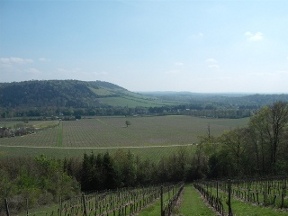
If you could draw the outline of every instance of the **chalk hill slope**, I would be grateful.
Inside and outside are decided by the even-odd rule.
[[[105,106],[156,106],[163,105],[163,103],[153,97],[131,92],[124,88],[108,82],[100,81],[88,81],[90,82],[75,80],[50,80],[40,81],[32,80],[34,81],[29,81],[6,83],[0,83],[0,107],[12,108],[19,107],[66,107],[81,108]]]

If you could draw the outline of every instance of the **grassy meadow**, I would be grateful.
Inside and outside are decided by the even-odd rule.
[[[211,135],[218,136],[226,130],[244,126],[248,124],[248,118],[242,119],[219,119],[197,118],[197,117],[174,115],[176,116],[134,117],[97,117],[89,119],[83,119],[76,121],[32,121],[28,123],[36,128],[41,128],[36,133],[20,137],[4,138],[0,138],[0,157],[13,156],[25,156],[29,155],[34,156],[41,154],[49,155],[55,157],[59,157],[82,156],[84,152],[89,153],[92,151],[96,153],[108,151],[113,153],[119,149],[130,149],[133,153],[147,157],[150,160],[160,155],[168,155],[176,149],[185,148],[193,150],[193,144],[197,143],[199,136],[206,135],[209,127]],[[5,122],[1,121],[0,126],[12,127],[20,122]],[[127,120],[132,124],[127,127],[125,123]]]

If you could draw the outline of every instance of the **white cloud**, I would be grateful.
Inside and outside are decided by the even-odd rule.
[[[206,62],[210,64],[215,64],[219,62],[215,59],[213,58],[209,58],[205,60],[207,61]]]
[[[50,60],[50,59],[42,57],[38,59],[40,62],[49,62]]]
[[[174,65],[177,66],[184,66],[184,63],[182,62],[175,62]]]
[[[8,65],[23,64],[28,64],[33,63],[33,60],[32,59],[28,59],[15,57],[11,57],[7,58],[0,58],[0,63],[4,65]]]
[[[246,32],[244,33],[246,34],[244,34],[248,41],[259,41],[263,40],[263,33],[260,32],[252,33],[248,31]]]
[[[208,68],[215,69],[219,69],[220,67],[217,60],[213,58],[210,58],[206,59],[206,61],[207,65],[208,63]]]

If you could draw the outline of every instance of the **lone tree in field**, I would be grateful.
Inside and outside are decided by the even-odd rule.
[[[131,122],[127,120],[125,122],[127,128],[129,125],[131,125]]]

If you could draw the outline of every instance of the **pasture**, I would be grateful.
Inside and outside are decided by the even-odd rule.
[[[242,127],[247,125],[249,119],[212,119],[178,115],[172,116],[136,117],[97,117],[89,119],[82,119],[78,121],[61,121],[57,122],[53,121],[33,122],[28,122],[36,127],[40,127],[48,126],[46,128],[29,135],[9,138],[0,138],[0,157],[13,156],[25,156],[29,155],[34,156],[41,154],[49,155],[55,157],[59,157],[82,156],[84,152],[103,152],[107,151],[112,152],[118,149],[129,149],[134,153],[138,155],[144,155],[150,158],[154,158],[160,155],[167,155],[176,149],[181,148],[193,149],[195,144],[199,141],[199,136],[207,135],[209,125],[211,136],[217,136],[228,130],[238,127]],[[0,126],[8,125],[12,126],[14,122],[0,122]],[[128,121],[132,124],[127,127],[124,121]]]

